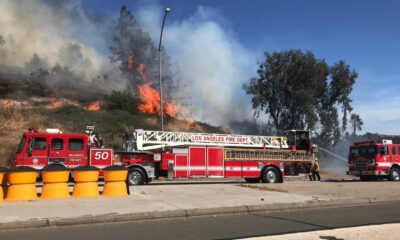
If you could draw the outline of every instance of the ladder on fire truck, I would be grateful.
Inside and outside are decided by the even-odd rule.
[[[157,131],[150,131],[138,129],[133,132],[134,137],[132,141],[127,142],[126,151],[143,151],[161,149],[166,147],[185,146],[195,145],[212,146],[236,147],[251,148],[258,148],[287,149],[289,148],[286,137],[274,136],[259,136],[243,135],[221,134],[201,133],[179,132]]]

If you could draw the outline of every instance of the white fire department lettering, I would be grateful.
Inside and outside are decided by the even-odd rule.
[[[212,142],[231,143],[246,143],[250,142],[250,139],[247,137],[240,137],[222,136],[203,135],[193,135],[192,134],[191,139],[193,142]]]

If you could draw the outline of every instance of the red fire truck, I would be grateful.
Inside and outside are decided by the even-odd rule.
[[[86,133],[78,134],[67,134],[63,133],[58,129],[47,129],[46,132],[38,132],[32,129],[24,133],[14,157],[14,164],[17,166],[29,166],[38,169],[40,169],[47,165],[54,164],[61,164],[71,168],[83,165],[90,165],[102,168],[113,164],[113,149],[99,148],[94,145],[93,127],[87,127]]]
[[[275,183],[282,182],[285,173],[296,174],[300,172],[306,172],[317,148],[313,148],[309,131],[296,130],[288,131],[285,136],[260,136],[219,134],[134,130],[133,138],[124,142],[123,151],[115,152],[111,149],[93,147],[92,135],[90,131],[86,134],[65,134],[57,130],[52,130],[42,133],[30,131],[24,134],[15,157],[15,165],[31,166],[39,169],[46,165],[53,164],[63,164],[70,168],[82,165],[91,165],[101,168],[113,164],[114,154],[119,156],[119,163],[129,168],[128,181],[130,185],[141,185],[161,176],[169,178],[198,178],[202,177],[217,178],[243,178],[248,182],[260,182]]]
[[[386,178],[395,181],[400,181],[400,144],[393,144],[391,140],[381,140],[379,141],[367,141],[357,142],[352,146],[350,146],[348,161],[349,170],[347,174],[352,175],[359,176],[361,180],[373,180],[379,178]]]

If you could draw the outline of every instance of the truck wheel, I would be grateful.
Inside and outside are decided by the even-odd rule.
[[[258,178],[244,178],[247,183],[259,183],[260,181],[260,179]]]
[[[399,181],[400,179],[400,172],[399,168],[395,167],[393,167],[390,171],[389,180],[394,181]]]
[[[261,178],[262,182],[267,183],[275,183],[282,182],[282,177],[278,170],[273,167],[267,167],[262,170]]]
[[[139,168],[132,168],[130,169],[129,170],[127,180],[129,185],[131,186],[134,185],[143,185],[146,181],[146,176],[143,170]]]

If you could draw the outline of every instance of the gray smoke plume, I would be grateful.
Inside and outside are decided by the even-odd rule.
[[[173,22],[168,19],[164,31],[164,40],[163,44],[172,61],[176,64],[174,69],[177,73],[174,77],[178,86],[185,86],[186,90],[181,88],[177,94],[189,96],[192,107],[189,112],[197,119],[216,124],[226,124],[234,120],[241,121],[251,118],[252,114],[250,100],[242,89],[243,83],[247,82],[256,72],[256,55],[242,45],[237,37],[223,18],[223,13],[209,7],[199,6],[188,19]],[[158,42],[161,19],[163,11],[161,6],[148,5],[139,9],[138,20],[148,29],[153,41]]]
[[[73,93],[76,89],[75,95],[102,94],[125,88],[127,83],[121,75],[118,67],[110,63],[106,52],[100,52],[101,49],[105,49],[107,44],[106,29],[101,29],[109,26],[105,24],[99,25],[99,20],[95,21],[93,16],[88,15],[80,1],[66,1],[68,2],[40,0],[25,1],[19,0],[2,0],[0,5],[0,74],[7,78],[20,83],[22,77],[16,78],[13,73],[18,72],[28,80],[30,75],[41,69],[48,71],[46,84],[60,93]]]
[[[100,93],[108,93],[113,90],[131,89],[132,82],[126,74],[122,73],[119,68],[128,59],[121,59],[116,62],[110,62],[109,47],[113,45],[114,30],[116,26],[118,13],[107,15],[93,15],[92,11],[88,11],[80,0],[66,1],[36,0],[0,0],[0,80],[5,79],[16,82],[32,79],[31,74],[35,77],[45,75],[45,82],[57,96],[64,95],[71,96],[94,95]],[[236,120],[243,121],[252,115],[249,98],[242,89],[242,85],[256,72],[256,56],[243,46],[223,18],[221,13],[210,8],[200,6],[189,18],[173,22],[167,22],[165,29],[163,60],[166,64],[163,66],[165,87],[172,86],[165,96],[170,96],[180,106],[183,117],[189,117],[215,124],[224,124]],[[159,32],[163,7],[154,6],[142,6],[133,13],[137,18],[143,32],[150,34],[152,41],[144,44],[158,43]],[[150,67],[158,62],[153,56],[148,56],[152,63],[145,63],[147,72],[154,82],[157,78],[158,68]]]

